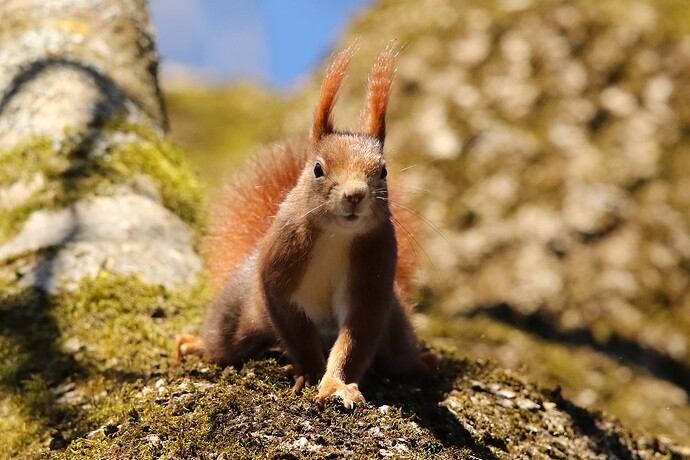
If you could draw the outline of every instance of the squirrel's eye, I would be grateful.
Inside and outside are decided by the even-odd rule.
[[[318,162],[317,162],[314,167],[314,174],[316,178],[319,178],[324,176],[324,172],[322,167],[320,163]]]
[[[387,176],[387,170],[385,166],[384,166],[381,171],[381,172],[380,176],[381,180],[385,180]]]

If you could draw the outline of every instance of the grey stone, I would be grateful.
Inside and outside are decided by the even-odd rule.
[[[64,286],[68,288],[85,276],[95,277],[102,269],[120,273],[139,273],[145,281],[171,287],[183,283],[192,282],[202,267],[201,258],[194,252],[192,235],[186,224],[170,211],[148,198],[133,194],[113,197],[97,197],[79,201],[68,208],[58,211],[36,211],[28,220],[19,234],[0,248],[0,260],[19,256],[27,252],[54,247],[60,248],[54,256],[41,258],[30,267],[21,284],[38,286],[53,293]]]

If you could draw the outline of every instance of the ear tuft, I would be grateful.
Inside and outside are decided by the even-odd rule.
[[[333,123],[332,110],[335,103],[337,94],[343,79],[345,75],[345,71],[353,55],[359,46],[356,41],[342,52],[334,56],[322,84],[320,96],[313,123],[311,134],[312,141],[317,141],[324,136],[333,132]]]
[[[360,117],[360,130],[369,136],[376,138],[383,144],[385,140],[386,130],[385,117],[395,71],[395,64],[398,54],[397,47],[393,41],[377,57],[369,76],[367,87],[367,91],[365,105]]]

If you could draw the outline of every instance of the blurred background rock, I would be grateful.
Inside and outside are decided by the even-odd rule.
[[[337,43],[328,42],[339,34],[324,35],[313,63],[358,37],[362,48],[353,62],[336,114],[336,125],[345,127],[358,114],[366,73],[375,53],[394,38],[402,48],[390,113],[389,153],[395,166],[391,173],[408,176],[407,192],[416,199],[423,237],[418,252],[424,289],[418,323],[431,343],[458,349],[462,354],[493,359],[508,367],[521,368],[543,384],[562,387],[564,394],[585,407],[607,411],[632,426],[681,441],[690,439],[690,158],[690,79],[690,4],[682,0],[559,1],[555,0],[383,0],[359,11]],[[306,133],[320,80],[318,75],[301,83],[267,82],[265,74],[246,74],[264,83],[222,83],[217,74],[209,80],[207,67],[198,73],[165,73],[166,25],[158,23],[172,136],[189,152],[200,173],[213,187],[257,144]],[[288,31],[312,27],[287,17]],[[154,21],[159,20],[163,2],[153,2]],[[355,2],[349,12],[367,2]],[[223,46],[238,47],[236,40]]]

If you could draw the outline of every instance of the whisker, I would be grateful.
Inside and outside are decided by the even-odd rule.
[[[405,185],[396,184],[394,187],[394,191],[396,192],[400,189],[406,189],[422,191],[427,192],[431,192],[429,191],[431,190],[420,187]]]
[[[412,168],[415,167],[429,164],[443,159],[443,157],[437,156],[438,157],[431,158],[431,159],[421,163],[416,163],[403,168],[399,170],[399,172],[403,172]]]
[[[436,156],[420,163],[415,163],[408,166],[406,166],[400,170],[401,172],[419,166],[427,165],[431,163],[434,163],[440,160],[443,160],[444,158],[440,156]]]
[[[448,243],[451,248],[456,249],[455,245],[453,243],[443,232],[439,227],[430,220],[410,207],[392,200],[388,199],[389,204],[397,207],[403,211],[407,212],[411,214],[424,222],[428,226],[432,229]]]
[[[440,280],[440,275],[436,266],[433,261],[428,254],[421,244],[414,236],[412,232],[405,228],[403,224],[397,219],[391,215],[391,219],[396,226],[400,228],[408,242],[414,254],[418,264],[419,264],[419,254],[415,248],[414,244],[416,244],[425,256],[432,268],[437,279]]]
[[[326,203],[327,202],[323,202],[308,211],[297,219],[299,221],[300,221],[305,217],[314,212],[325,205]]]
[[[294,219],[294,221],[298,222],[309,215],[325,205],[326,205],[326,202],[323,202],[318,205],[314,207],[296,219]],[[291,220],[286,221],[284,225],[280,227],[280,228],[276,230],[279,231],[285,228],[293,222],[292,218]]]
[[[396,185],[392,190],[376,190],[371,193],[376,194],[382,194],[386,193],[390,194],[394,196],[407,195],[413,195],[421,192],[428,193],[432,192],[428,189],[419,187],[409,186],[400,186]]]
[[[399,197],[411,197],[414,199],[420,196],[420,193],[426,193],[426,191],[418,190],[395,190],[395,192],[391,192],[387,193],[394,198]],[[384,193],[380,193],[378,194],[382,194]]]

